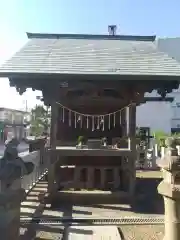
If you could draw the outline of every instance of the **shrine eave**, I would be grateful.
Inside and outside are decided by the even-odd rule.
[[[110,35],[92,34],[73,34],[67,33],[67,34],[49,33],[32,33],[26,32],[28,39],[75,39],[75,40],[79,39],[83,39],[94,40],[92,39],[99,40],[115,40],[134,41],[151,41],[151,42],[155,41],[156,37],[155,35],[149,36],[130,35]]]
[[[66,80],[70,81],[83,80],[101,80],[114,81],[112,80],[118,81],[116,80],[122,81],[126,81],[130,80],[137,81],[166,81],[179,81],[180,83],[180,73],[179,75],[175,74],[174,75],[160,74],[153,75],[146,73],[148,74],[125,74],[115,73],[117,72],[111,73],[107,72],[103,74],[101,73],[56,73],[40,72],[36,73],[30,72],[16,72],[0,71],[0,78],[9,78],[10,80],[15,79],[21,79],[19,80],[28,79],[29,81],[32,79],[41,80],[39,79],[50,80]]]

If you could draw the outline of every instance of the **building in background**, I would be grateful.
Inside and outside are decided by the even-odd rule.
[[[145,104],[141,104],[141,105],[137,107],[137,113],[136,118],[137,126],[140,127],[146,127],[150,128],[151,134],[153,134],[153,132],[160,131],[166,132],[167,133],[171,133],[171,129],[172,109],[172,103],[170,102],[162,102],[156,101],[158,102],[146,102]],[[159,97],[159,96],[156,91],[151,93],[146,93],[145,95],[148,97]]]
[[[8,138],[14,136],[12,137],[17,137],[17,139],[21,140],[29,135],[30,114],[29,112],[5,108],[0,108],[0,141],[3,142]]]
[[[180,94],[179,92],[178,96],[174,102],[172,106],[172,112],[171,127],[171,132],[174,133],[180,133]]]
[[[180,37],[176,37],[174,38],[159,38],[157,42],[159,50],[165,52],[170,57],[174,59],[180,63]],[[171,132],[174,133],[179,133],[180,131],[180,89],[177,90],[173,92],[175,99],[171,107],[172,111],[171,124]]]
[[[175,90],[167,96],[175,98],[173,103],[167,102],[148,102],[139,106],[137,109],[137,125],[143,127],[149,127],[151,130],[151,132],[158,131],[163,131],[167,133],[171,133],[180,132],[180,89],[176,90]],[[175,37],[177,38],[161,38],[157,39],[156,43],[160,51],[167,54],[167,55],[180,63],[180,37]],[[150,93],[152,94],[145,94],[149,97],[156,97],[160,96],[155,92]]]

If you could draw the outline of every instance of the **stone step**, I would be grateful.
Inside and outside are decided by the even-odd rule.
[[[71,226],[67,228],[66,231],[64,238],[66,240],[85,240],[83,239],[90,240],[120,240],[121,238],[117,227],[115,226]]]

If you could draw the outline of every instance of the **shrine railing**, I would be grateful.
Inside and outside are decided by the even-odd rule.
[[[21,180],[21,187],[25,189],[27,194],[47,173],[48,171],[47,167],[48,165],[48,158],[47,149],[44,149],[44,151],[35,151],[27,154],[23,156],[21,156],[24,162],[33,162],[34,164],[34,169],[32,173],[28,175],[23,176]]]

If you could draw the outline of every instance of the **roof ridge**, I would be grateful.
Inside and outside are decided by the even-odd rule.
[[[151,36],[130,35],[109,35],[91,34],[65,34],[47,33],[31,33],[27,32],[27,37],[30,39],[36,38],[45,39],[69,39],[85,39],[90,40],[88,39],[101,40],[117,40],[142,41],[148,41],[152,42],[155,41],[156,37],[155,35]]]

